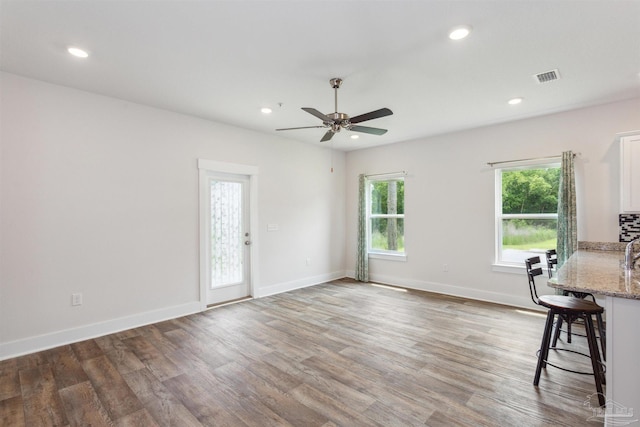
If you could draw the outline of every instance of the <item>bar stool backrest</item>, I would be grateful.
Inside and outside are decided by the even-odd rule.
[[[529,284],[529,288],[532,300],[535,304],[540,305],[538,298],[535,281],[535,277],[543,274],[542,266],[537,266],[541,262],[539,256],[535,256],[527,259],[525,261],[526,270]]]
[[[557,257],[557,253],[555,249],[551,249],[546,251],[546,257],[548,272],[549,278],[553,277],[552,276],[552,272],[557,265],[558,261]]]

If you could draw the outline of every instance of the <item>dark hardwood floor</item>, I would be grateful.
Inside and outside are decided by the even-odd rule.
[[[596,391],[592,377],[547,368],[537,389],[532,384],[545,315],[509,307],[423,292],[375,286],[345,279],[282,294],[220,307],[201,313],[0,362],[0,425],[5,426],[353,426],[567,426],[602,425],[585,402]],[[568,354],[561,363],[581,363],[588,371],[588,361]],[[584,338],[575,337],[573,347],[583,346]]]

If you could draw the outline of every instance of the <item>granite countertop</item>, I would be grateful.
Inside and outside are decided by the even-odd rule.
[[[632,299],[640,299],[640,268],[628,271],[624,269],[624,252],[615,250],[578,249],[558,271],[556,276],[547,282],[550,287],[616,297]]]

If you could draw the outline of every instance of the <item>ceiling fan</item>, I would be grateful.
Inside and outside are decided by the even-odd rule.
[[[301,109],[322,120],[323,124],[316,126],[297,127],[276,129],[278,131],[314,128],[329,128],[320,141],[323,142],[328,141],[343,128],[352,131],[366,133],[376,135],[382,135],[388,131],[384,129],[355,125],[358,123],[387,116],[394,114],[390,109],[384,108],[350,118],[347,114],[338,112],[337,99],[337,92],[341,85],[343,80],[339,78],[332,78],[329,83],[335,92],[335,113],[324,114],[313,108],[304,107]]]

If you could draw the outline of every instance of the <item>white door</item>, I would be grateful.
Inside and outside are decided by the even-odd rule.
[[[251,241],[249,208],[250,204],[249,189],[249,176],[229,174],[209,174],[208,179],[208,213],[207,217],[208,227],[207,282],[206,301],[207,305],[217,304],[250,296],[250,249]]]

